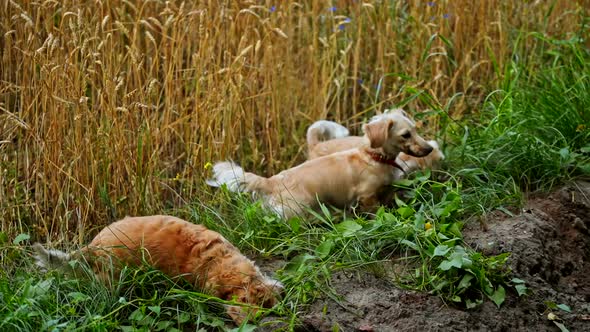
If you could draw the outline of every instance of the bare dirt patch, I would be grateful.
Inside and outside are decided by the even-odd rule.
[[[508,262],[515,277],[525,280],[530,293],[522,298],[512,291],[507,293],[505,302],[499,310],[489,299],[472,311],[447,305],[436,296],[396,288],[387,278],[379,278],[368,272],[338,272],[332,276],[332,285],[340,296],[339,300],[324,298],[316,301],[302,317],[302,331],[334,331],[336,327],[341,331],[559,331],[557,325],[547,317],[550,311],[558,317],[557,322],[561,323],[571,331],[590,331],[590,182],[576,182],[546,196],[530,197],[525,207],[512,217],[495,213],[488,218],[486,230],[474,223],[464,229],[465,242],[485,254],[492,255],[508,252],[512,253]],[[571,312],[549,307],[548,303],[564,304],[571,308]]]

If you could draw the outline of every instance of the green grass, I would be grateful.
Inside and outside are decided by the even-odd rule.
[[[99,282],[91,271],[85,264],[79,263],[82,273],[73,277],[64,275],[56,271],[49,271],[46,275],[36,270],[26,249],[20,246],[4,244],[0,249],[2,254],[3,266],[7,267],[0,280],[0,331],[109,331],[113,330],[132,331],[180,331],[184,328],[198,329],[203,328],[209,329],[223,326],[230,321],[223,314],[222,303],[229,303],[191,289],[182,279],[172,279],[146,265],[136,268],[127,268],[123,270],[117,283],[111,288]]]
[[[485,257],[462,244],[461,233],[462,206],[459,183],[455,181],[432,182],[427,174],[399,184],[405,188],[411,188],[406,203],[398,200],[399,207],[392,209],[382,208],[374,215],[351,215],[325,207],[310,218],[294,218],[286,222],[269,214],[257,203],[251,203],[246,195],[232,196],[224,190],[214,195],[218,203],[212,208],[198,202],[177,213],[217,230],[248,254],[268,257],[286,262],[276,273],[286,287],[283,301],[272,311],[290,327],[296,326],[298,314],[319,296],[339,297],[329,284],[331,274],[338,270],[368,267],[401,287],[430,292],[458,305],[471,308],[488,296],[501,304],[498,290],[512,286],[504,279],[508,271],[502,266],[507,256]],[[6,244],[2,249],[7,265],[12,265],[2,287],[2,313],[5,318],[0,328],[17,330],[76,329],[108,330],[112,329],[143,328],[147,330],[167,330],[195,325],[222,328],[227,321],[222,311],[210,309],[210,305],[220,302],[174,282],[148,267],[126,270],[116,289],[110,289],[99,284],[89,271],[87,276],[76,279],[64,277],[55,272],[45,276],[35,271],[24,247]],[[406,266],[411,273],[396,276],[381,263],[389,261]]]
[[[472,308],[489,299],[500,306],[508,292],[523,294],[527,289],[521,280],[513,279],[505,265],[508,254],[486,257],[465,245],[462,239],[462,225],[474,216],[480,216],[495,209],[507,210],[522,203],[526,194],[533,191],[545,191],[567,181],[590,175],[590,53],[579,40],[544,40],[537,63],[512,63],[499,87],[489,95],[477,117],[449,122],[443,133],[447,158],[443,172],[437,174],[449,179],[443,182],[434,181],[429,173],[416,175],[396,185],[407,192],[396,199],[394,208],[382,208],[372,216],[340,211],[325,207],[308,218],[280,219],[263,210],[259,202],[250,202],[248,195],[233,195],[223,190],[215,192],[205,199],[188,203],[170,213],[218,231],[248,255],[282,262],[275,275],[287,286],[283,300],[274,309],[264,311],[287,323],[287,329],[295,326],[300,313],[319,296],[328,296],[338,300],[338,295],[330,286],[330,276],[336,271],[363,267],[403,288],[428,292],[440,297],[447,303],[464,308]],[[52,271],[44,275],[33,266],[25,236],[10,240],[0,232],[0,249],[2,265],[0,284],[0,331],[98,331],[121,330],[170,331],[188,329],[229,330],[233,329],[221,307],[223,302],[194,290],[147,267],[125,270],[119,284],[112,289],[98,283],[89,271],[86,277],[71,278]],[[403,267],[402,272],[390,268],[391,263]],[[255,325],[245,325],[240,330],[250,331]]]
[[[538,191],[547,191],[562,183],[578,177],[589,177],[590,170],[590,53],[576,37],[569,40],[544,40],[546,48],[539,54],[543,60],[541,64],[520,64],[515,61],[505,75],[502,86],[490,94],[477,117],[467,118],[454,126],[454,131],[451,135],[447,169],[453,174],[460,177],[465,187],[463,196],[469,208],[475,213],[483,213],[499,207],[518,206],[523,200],[523,193]],[[534,35],[528,38],[541,38]]]

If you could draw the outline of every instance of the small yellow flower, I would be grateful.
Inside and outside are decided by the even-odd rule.
[[[213,166],[211,162],[207,162],[204,166],[205,171],[206,170],[212,167]]]
[[[581,132],[585,130],[586,129],[586,125],[584,124],[579,124],[576,128],[576,132]]]
[[[426,222],[428,223],[425,223],[424,228],[425,226],[425,230],[428,230],[432,228],[432,224],[430,222]]]

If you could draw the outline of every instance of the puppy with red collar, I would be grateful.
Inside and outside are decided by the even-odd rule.
[[[358,203],[363,210],[371,211],[379,203],[378,194],[395,179],[395,168],[402,168],[395,160],[401,152],[416,157],[425,157],[433,150],[432,146],[417,134],[415,123],[402,110],[394,110],[375,117],[363,127],[365,134],[360,145],[350,149],[309,160],[300,165],[283,171],[269,178],[264,177],[245,171],[233,162],[220,162],[215,164],[213,168],[214,177],[206,182],[215,188],[225,184],[229,190],[249,192],[263,201],[265,206],[285,218],[301,214],[308,208],[317,209],[320,202],[342,208]]]
[[[334,153],[360,147],[364,144],[364,137],[360,136],[349,136],[349,132],[347,128],[333,121],[319,120],[312,124],[307,131],[308,160],[317,158]],[[432,152],[423,157],[416,157],[401,151],[395,161],[399,168],[395,170],[397,180],[407,177],[407,175],[415,171],[429,169],[434,170],[438,168],[440,163],[445,157],[438,144],[435,140],[431,140],[427,143],[433,147]],[[402,109],[397,109],[392,111],[405,113]]]

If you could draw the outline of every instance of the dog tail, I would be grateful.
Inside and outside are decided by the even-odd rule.
[[[331,121],[323,120],[314,122],[308,129],[307,132],[307,142],[309,151],[314,148],[318,143],[329,140],[349,136],[349,132],[347,128],[335,122]]]
[[[246,172],[240,166],[233,162],[229,161],[217,162],[213,167],[213,178],[207,180],[206,182],[209,186],[216,187],[221,187],[222,185],[226,185],[228,190],[235,192],[264,193],[268,179],[266,178],[252,173]]]
[[[68,270],[70,267],[69,263],[72,258],[71,254],[58,250],[49,250],[45,248],[39,243],[35,243],[32,247],[34,251],[35,264],[39,267],[44,271],[53,269],[62,270]]]

